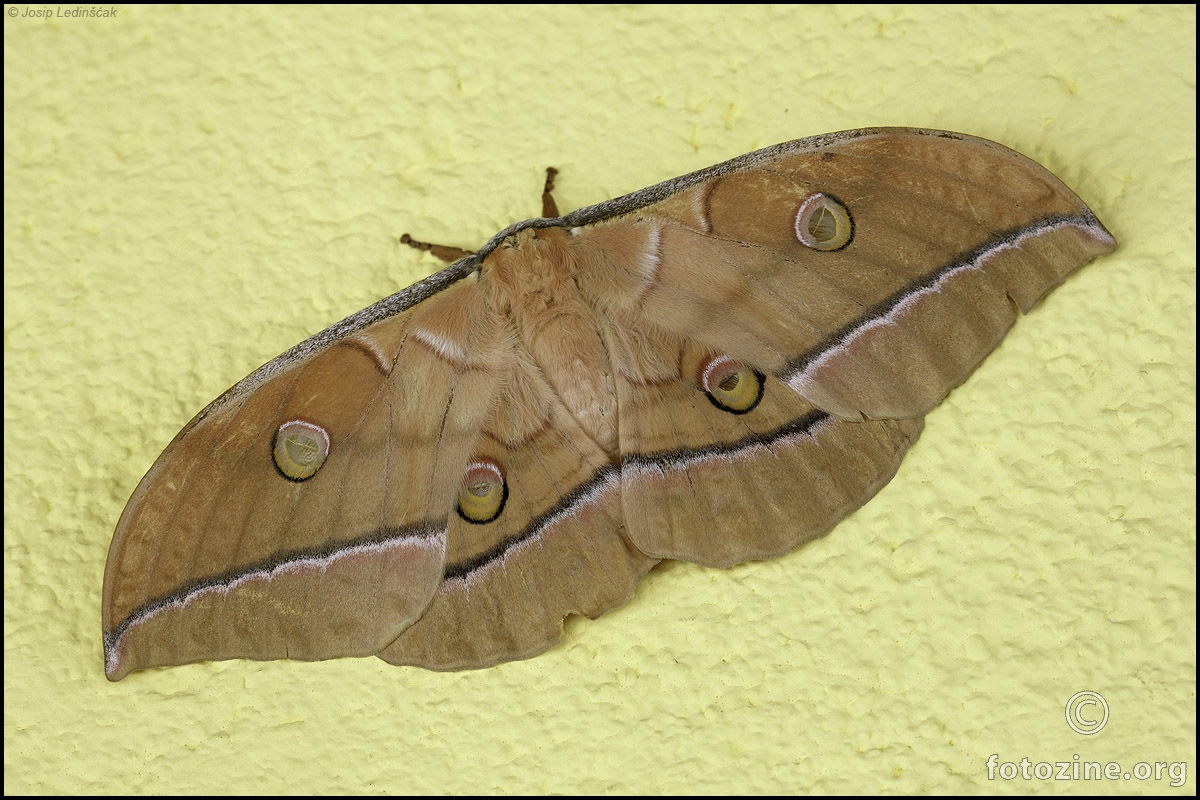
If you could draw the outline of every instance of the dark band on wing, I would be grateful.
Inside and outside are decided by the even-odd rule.
[[[129,628],[157,614],[171,605],[183,606],[206,592],[230,587],[253,576],[268,577],[282,569],[308,561],[315,562],[328,561],[356,550],[392,546],[414,539],[425,539],[442,535],[447,527],[445,519],[438,521],[426,521],[407,526],[382,528],[351,540],[327,544],[315,547],[288,551],[270,556],[253,563],[185,585],[167,595],[145,603],[134,610],[111,631],[104,633],[105,653],[113,652],[122,637]]]
[[[1049,216],[1029,224],[994,236],[978,247],[954,257],[947,262],[903,287],[882,301],[865,310],[863,314],[822,339],[818,345],[789,362],[779,375],[785,382],[802,372],[812,363],[829,351],[845,343],[855,332],[872,322],[883,319],[893,312],[907,299],[933,288],[936,283],[952,272],[972,266],[990,254],[1005,248],[1018,246],[1020,242],[1062,226],[1072,226],[1095,231],[1097,235],[1109,235],[1095,216],[1088,212],[1083,214],[1069,215],[1061,214]]]
[[[600,468],[586,481],[576,487],[551,508],[531,521],[521,531],[506,538],[485,552],[466,560],[447,566],[444,580],[461,579],[503,558],[508,552],[522,543],[539,536],[547,529],[618,484],[622,471],[648,468],[662,470],[685,468],[694,463],[721,457],[733,457],[756,448],[769,447],[792,437],[812,435],[816,427],[831,416],[821,411],[812,411],[802,417],[784,424],[771,431],[759,434],[752,434],[734,441],[691,448],[680,448],[644,454],[635,454],[624,457],[620,468],[609,465]]]
[[[538,535],[545,529],[556,523],[558,519],[573,513],[575,509],[592,501],[608,488],[615,486],[620,471],[612,465],[606,465],[598,470],[587,480],[562,497],[559,502],[543,513],[533,519],[519,532],[507,537],[488,550],[471,558],[446,567],[444,579],[450,580],[464,577],[486,565],[503,557],[505,553],[517,545]]]

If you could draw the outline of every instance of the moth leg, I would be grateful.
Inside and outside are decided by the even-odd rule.
[[[554,181],[558,171],[555,167],[548,167],[546,170],[546,177],[542,197],[542,212],[541,216],[544,218],[557,218],[561,215],[552,194],[554,187]]]
[[[406,233],[401,236],[399,241],[416,249],[430,252],[436,257],[448,263],[452,263],[466,256],[470,255],[474,252],[455,247],[428,243],[416,240]]]

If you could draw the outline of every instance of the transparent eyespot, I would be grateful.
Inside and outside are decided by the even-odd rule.
[[[502,468],[495,462],[490,459],[483,458],[475,461],[467,468],[459,493],[457,510],[461,517],[471,523],[482,524],[495,520],[502,512],[507,496],[507,486]]]
[[[727,356],[721,355],[710,358],[702,364],[700,374],[700,383],[709,398],[717,407],[735,414],[744,414],[756,407],[762,398],[764,386],[764,378],[762,374]]]
[[[848,210],[840,201],[821,193],[815,193],[804,200],[797,213],[795,223],[796,236],[801,243],[812,249],[825,252],[838,250],[850,243],[854,233],[854,225]]]
[[[315,475],[328,457],[330,450],[330,441],[327,431],[320,426],[301,420],[294,420],[283,423],[276,432],[273,447],[273,457],[275,465],[283,476],[293,481],[304,481]]]

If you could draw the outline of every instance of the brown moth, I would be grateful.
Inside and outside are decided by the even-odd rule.
[[[718,567],[777,556],[827,532],[890,480],[929,412],[993,350],[1017,318],[1075,270],[1117,244],[1081,199],[1041,166],[1002,146],[966,135],[917,129],[867,129],[787,142],[572,214],[517,223],[442,271],[334,325],[261,367],[201,411],[175,438],[138,485],[116,528],[105,571],[102,614],[106,674],[112,681],[147,667],[232,658],[309,660],[374,654],[393,664],[450,670],[482,667],[538,654],[557,643],[568,614],[596,616],[624,603],[641,577],[660,559],[682,559]]]

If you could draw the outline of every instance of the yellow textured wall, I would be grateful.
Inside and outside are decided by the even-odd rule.
[[[952,792],[1195,793],[1195,7],[877,7],[301,8],[116,7],[115,18],[60,18],[57,6],[4,6],[4,393],[5,791],[50,793],[307,792]],[[987,137],[1031,155],[1072,185],[1116,235],[1122,249],[1082,270],[1017,326],[999,351],[934,414],[893,484],[825,539],[781,559],[718,572],[675,563],[653,571],[627,606],[596,621],[570,621],[562,645],[538,658],[473,673],[439,674],[359,658],[313,664],[229,662],[141,672],[112,685],[102,675],[99,609],[103,565],[114,524],[136,483],[174,433],[213,396],[285,348],[438,267],[395,242],[401,232],[472,247],[509,222],[537,214],[541,169],[560,167],[560,205],[574,209],[786,139],[875,124],[941,127]],[[1069,782],[988,779],[989,758],[1040,761],[1185,762],[1187,783],[1173,788],[1169,776]],[[1086,738],[1066,726],[1063,705],[1078,690],[1099,691],[1112,709],[1106,729]]]

